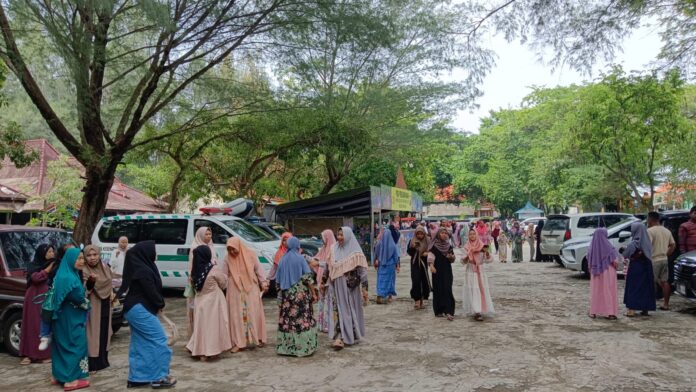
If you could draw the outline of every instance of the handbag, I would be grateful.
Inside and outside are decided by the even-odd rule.
[[[163,311],[159,313],[160,319],[164,324],[167,330],[166,332],[168,339],[168,345],[172,347],[179,338],[179,332],[177,326],[165,315]]]
[[[53,300],[55,294],[54,286],[51,286],[47,292],[36,297],[34,300],[39,297],[43,296],[42,304],[41,309],[41,317],[44,322],[49,323],[52,321],[54,311],[55,311],[54,307]]]
[[[348,288],[353,289],[359,286],[361,282],[360,276],[358,274],[356,269],[350,271],[345,275]]]
[[[195,297],[195,291],[192,286],[190,282],[186,286],[183,294],[185,298],[191,298]]]

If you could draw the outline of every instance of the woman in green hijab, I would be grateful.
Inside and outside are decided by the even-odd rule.
[[[86,298],[85,289],[79,273],[85,262],[83,253],[77,248],[72,248],[67,250],[54,279],[53,309],[52,324],[53,335],[52,344],[52,367],[53,383],[63,384],[65,392],[89,387],[89,382],[86,329],[86,321],[89,308],[89,302]]]

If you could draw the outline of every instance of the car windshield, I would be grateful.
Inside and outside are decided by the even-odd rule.
[[[543,229],[544,231],[557,230],[566,230],[567,226],[567,223],[569,219],[568,217],[555,217],[553,218],[549,218],[545,223]]]
[[[251,242],[264,242],[277,240],[271,234],[245,221],[241,220],[222,220],[221,222],[227,226],[231,229],[237,234],[245,240]]]
[[[33,261],[34,254],[39,245],[49,243],[53,245],[55,249],[67,243],[74,243],[69,233],[61,231],[11,231],[7,232],[0,232],[0,242],[9,270],[13,271],[18,270],[24,270],[28,262]]]

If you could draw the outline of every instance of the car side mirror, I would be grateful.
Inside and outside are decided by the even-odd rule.
[[[623,231],[619,233],[619,242],[624,242],[628,239],[631,238],[631,233]]]

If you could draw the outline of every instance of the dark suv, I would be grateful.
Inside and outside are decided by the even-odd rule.
[[[40,244],[50,243],[57,247],[67,243],[74,243],[70,234],[64,230],[42,227],[28,227],[22,226],[0,225],[0,340],[12,355],[18,355],[21,336],[22,311],[26,286],[26,264],[33,259],[35,250]],[[112,323],[115,332],[122,324],[122,306],[114,309],[112,316]]]
[[[696,251],[680,254],[678,231],[680,225],[689,219],[689,211],[673,211],[661,213],[662,217],[663,225],[671,231],[677,245],[676,250],[670,258],[670,281],[673,285],[674,291],[687,299],[696,300]],[[667,220],[668,224],[664,223]]]

